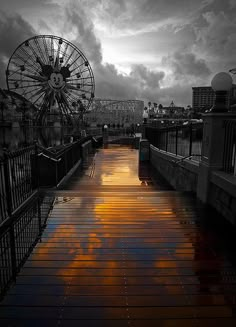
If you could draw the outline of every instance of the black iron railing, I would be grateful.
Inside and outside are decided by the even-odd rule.
[[[199,161],[201,157],[202,136],[203,130],[203,124],[201,123],[192,124],[184,125],[162,128],[158,128],[147,126],[145,130],[145,135],[149,142],[156,147],[161,150],[177,155],[190,158],[194,160]]]
[[[4,156],[0,158],[0,224],[6,219],[11,216],[13,212],[33,195],[40,186],[49,187],[57,186],[60,182],[75,165],[78,162],[83,159],[82,145],[90,140],[93,148],[101,145],[102,139],[95,140],[92,136],[87,136],[75,142],[58,148],[46,149],[37,145],[27,147],[14,152],[4,152]]]
[[[224,148],[223,157],[223,171],[227,172],[227,173],[236,175],[236,120],[229,120],[224,122],[225,130]]]
[[[72,168],[81,160],[83,160],[83,156],[82,145],[87,142],[91,140],[91,146],[93,147],[97,146],[96,141],[92,136],[87,136],[73,143],[63,146],[58,149],[47,149],[40,147],[37,148],[37,152],[35,157],[33,161],[33,176],[35,176],[33,184],[45,187],[53,187],[57,186]]]
[[[54,199],[53,197],[49,197],[41,198],[37,196],[28,204],[26,208],[18,212],[9,219],[8,219],[1,225],[0,232],[0,297],[3,296],[8,287],[15,279],[22,266],[32,251],[33,248],[40,239],[43,230],[46,225],[46,222],[51,210]]]
[[[32,156],[35,152],[35,146],[30,146],[14,152],[4,152],[4,156],[0,160],[0,212],[1,216],[0,219],[0,223],[6,219],[9,216],[25,201],[34,193],[34,188],[32,184],[32,179],[31,160]]]

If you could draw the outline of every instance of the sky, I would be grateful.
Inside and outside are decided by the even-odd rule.
[[[208,86],[216,73],[229,70],[236,67],[236,0],[103,0],[0,0],[0,87],[6,88],[5,72],[9,58],[21,42],[35,35],[54,35],[62,37],[76,45],[86,56],[93,70],[95,81],[95,96],[100,98],[113,99],[137,99],[142,100],[146,103],[150,101],[167,106],[173,101],[178,106],[186,106],[192,104],[192,86]]]

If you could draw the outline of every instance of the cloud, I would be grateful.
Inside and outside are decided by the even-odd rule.
[[[153,102],[157,96],[158,90],[160,90],[160,83],[164,77],[164,72],[153,72],[143,65],[134,65],[130,73],[131,74],[123,75],[118,73],[114,65],[106,64],[107,65],[102,65],[98,68],[95,69],[95,74],[99,81],[97,88],[96,95],[99,97],[111,98],[124,99],[142,99],[146,101],[152,100]]]
[[[10,16],[5,13],[0,12],[0,45],[1,43],[0,52],[0,87],[6,88],[5,77],[5,73],[7,66],[8,61],[16,48],[20,43],[36,34],[32,26],[24,20],[21,16],[17,15]]]
[[[138,91],[133,79],[129,76],[125,76],[121,74],[120,75],[114,65],[110,64],[102,64],[95,67],[94,72],[96,84],[96,97],[116,99],[136,99],[138,95]]]
[[[96,64],[101,63],[102,59],[102,51],[100,42],[95,35],[93,22],[87,17],[86,10],[79,3],[71,2],[65,9],[65,21],[64,28],[67,33],[71,31],[71,39],[70,41],[79,47],[85,53],[89,60]]]
[[[211,74],[211,72],[206,63],[205,60],[204,60],[200,58],[196,58],[196,55],[192,53],[187,53],[175,52],[172,56],[168,56],[163,58],[163,64],[164,64],[172,68],[175,78],[177,79],[190,76],[198,78],[199,77],[205,78]]]
[[[207,12],[202,15],[205,21],[205,25],[200,27],[196,30],[197,38],[197,46],[202,48],[206,52],[212,56],[217,57],[221,56],[225,54],[226,56],[230,55],[229,50],[233,46],[232,42],[232,38],[235,38],[236,34],[236,22],[231,19],[229,15],[222,11],[216,15],[214,12]]]
[[[97,97],[125,99],[141,99],[147,101],[161,102],[165,105],[174,100],[178,105],[191,103],[191,86],[208,85],[211,73],[235,67],[235,54],[233,50],[236,39],[235,0],[204,0],[200,1],[192,0],[180,0],[176,1],[162,0],[70,0],[43,0],[36,3],[29,0],[19,0],[14,10],[13,0],[4,3],[4,9],[8,7],[8,12],[18,11],[24,16],[4,14],[0,14],[0,71],[3,84],[7,62],[17,46],[26,39],[36,34],[55,34],[63,37],[77,46],[85,55],[88,59],[94,72]],[[103,51],[108,44],[112,51],[107,51],[104,64]],[[121,74],[117,69],[125,65],[127,74]]]
[[[216,0],[204,0],[200,1],[192,0],[180,0],[176,1],[164,0],[133,0],[125,1],[121,0],[117,1],[105,0],[101,0],[94,4],[93,11],[100,29],[106,34],[111,33],[118,35],[133,35],[141,33],[157,31],[164,26],[178,29],[181,28],[187,24],[191,24],[210,4]]]

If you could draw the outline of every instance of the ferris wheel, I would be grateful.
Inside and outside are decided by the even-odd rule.
[[[46,118],[52,109],[57,111],[61,118],[70,122],[84,111],[88,110],[93,100],[95,88],[93,72],[89,63],[84,54],[74,45],[61,37],[49,35],[40,35],[31,38],[20,44],[16,49],[9,60],[6,72],[6,77],[8,89],[19,94],[28,100],[38,109],[36,115],[36,122],[40,124],[45,124]]]

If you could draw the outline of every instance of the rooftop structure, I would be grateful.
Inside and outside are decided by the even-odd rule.
[[[112,124],[127,125],[134,124],[142,122],[142,117],[144,105],[144,102],[139,100],[123,100],[105,99],[95,98],[91,106],[91,110],[84,115],[84,121],[90,125],[94,125],[101,124],[99,125],[108,124]]]
[[[211,86],[202,86],[200,87],[192,87],[192,107],[194,111],[198,111],[203,112],[210,109],[213,106],[214,102],[214,97],[215,95],[213,90]],[[236,85],[233,85],[233,86],[230,92],[228,92],[228,97],[227,101],[228,105],[232,104],[233,99],[236,97]]]

